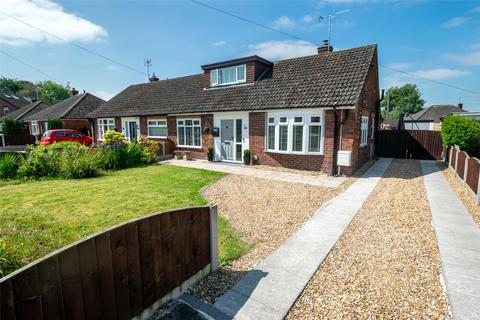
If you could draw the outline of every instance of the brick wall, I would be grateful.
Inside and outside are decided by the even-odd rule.
[[[2,99],[0,103],[0,118],[6,115],[5,113],[4,115],[4,107],[8,107],[10,113],[20,108],[11,103]]]
[[[214,138],[212,134],[211,135],[211,130],[206,134],[203,129],[207,127],[211,129],[213,126],[213,116],[212,114],[197,116],[199,115],[186,115],[178,116],[178,118],[196,118],[200,117],[201,121],[202,147],[201,149],[197,148],[191,148],[177,147],[177,129],[176,122],[177,116],[171,116],[167,117],[168,135],[168,139],[171,143],[174,149],[183,150],[187,150],[191,152],[192,157],[196,158],[207,159],[208,149],[209,146],[214,144]]]

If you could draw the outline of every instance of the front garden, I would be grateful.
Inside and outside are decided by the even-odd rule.
[[[3,175],[0,181],[0,190],[2,197],[0,204],[0,277],[5,275],[61,247],[94,233],[128,220],[156,212],[177,208],[207,204],[200,194],[201,189],[223,177],[223,173],[155,164],[145,165],[154,161],[154,148],[148,142],[128,143],[108,141],[105,146],[97,148],[88,148],[75,143],[58,143],[45,147],[31,147],[27,159],[14,156],[4,156],[0,162],[0,171]],[[224,265],[246,252],[247,247],[235,229],[223,217],[219,217],[219,245],[220,263]]]

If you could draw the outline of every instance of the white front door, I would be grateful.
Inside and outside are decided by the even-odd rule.
[[[214,120],[214,127],[219,129],[218,137],[215,137],[214,142],[215,161],[239,162],[243,162],[243,151],[249,148],[249,143],[248,122],[249,116],[248,112],[223,112],[213,114]]]
[[[140,124],[138,116],[133,118],[122,118],[122,132],[124,133],[126,140],[130,142],[134,140],[138,140],[140,136]]]

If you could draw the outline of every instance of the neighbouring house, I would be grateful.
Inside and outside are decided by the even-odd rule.
[[[454,113],[462,113],[467,111],[463,110],[463,104],[459,103],[458,106],[450,105],[433,105],[418,112],[414,114],[410,115],[406,115],[404,119],[404,126],[406,130],[428,130],[441,131],[442,118],[447,115]]]
[[[332,174],[342,173],[349,174],[373,157],[374,151],[374,133],[378,125],[379,94],[377,46],[371,45],[340,51],[331,51],[329,44],[324,44],[315,55],[272,62],[257,56],[253,56],[203,65],[201,74],[163,80],[152,77],[149,83],[132,85],[88,115],[92,120],[96,141],[101,142],[107,130],[121,130],[129,141],[143,135],[164,144],[167,153],[177,150],[189,151],[194,158],[207,158],[208,146],[214,146],[215,161],[242,162],[244,150],[250,149],[252,163],[306,170],[322,171]]]
[[[16,110],[1,118],[0,119],[0,123],[7,119],[11,120],[15,120],[22,124],[24,131],[28,133],[32,130],[30,128],[30,124],[28,121],[24,121],[24,118],[30,115],[32,115],[45,109],[51,106],[43,101],[35,101]]]
[[[79,94],[78,91],[73,88],[70,93],[70,97],[58,103],[33,114],[25,116],[23,120],[29,122],[30,126],[30,132],[32,135],[39,136],[48,130],[48,120],[53,119],[60,119],[62,122],[63,128],[76,130],[88,135],[92,135],[89,120],[85,118],[87,114],[93,111],[106,101],[87,92]]]
[[[21,96],[17,96],[13,94],[9,94],[1,92],[0,93],[0,118],[1,118],[16,110],[21,108],[31,103],[31,101],[30,100],[26,98]]]
[[[380,129],[383,130],[396,130],[398,127],[398,119],[383,119],[381,122]]]

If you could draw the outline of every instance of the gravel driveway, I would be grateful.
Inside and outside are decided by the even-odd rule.
[[[440,272],[440,259],[436,239],[431,223],[431,217],[419,162],[410,160],[394,160],[382,179],[352,222],[320,267],[290,311],[286,319],[369,319],[398,318],[439,319],[450,318],[446,296],[441,283]]]
[[[226,217],[231,224],[239,231],[245,241],[251,246],[251,250],[242,257],[234,261],[229,268],[221,268],[216,272],[208,276],[191,288],[189,292],[195,296],[211,303],[230,288],[248,271],[258,262],[276,249],[299,229],[312,215],[318,207],[344,190],[347,185],[351,184],[352,178],[348,179],[341,188],[328,188],[312,186],[304,184],[281,182],[252,177],[235,175],[229,175],[204,190],[203,195],[212,205],[217,205],[220,214]]]

